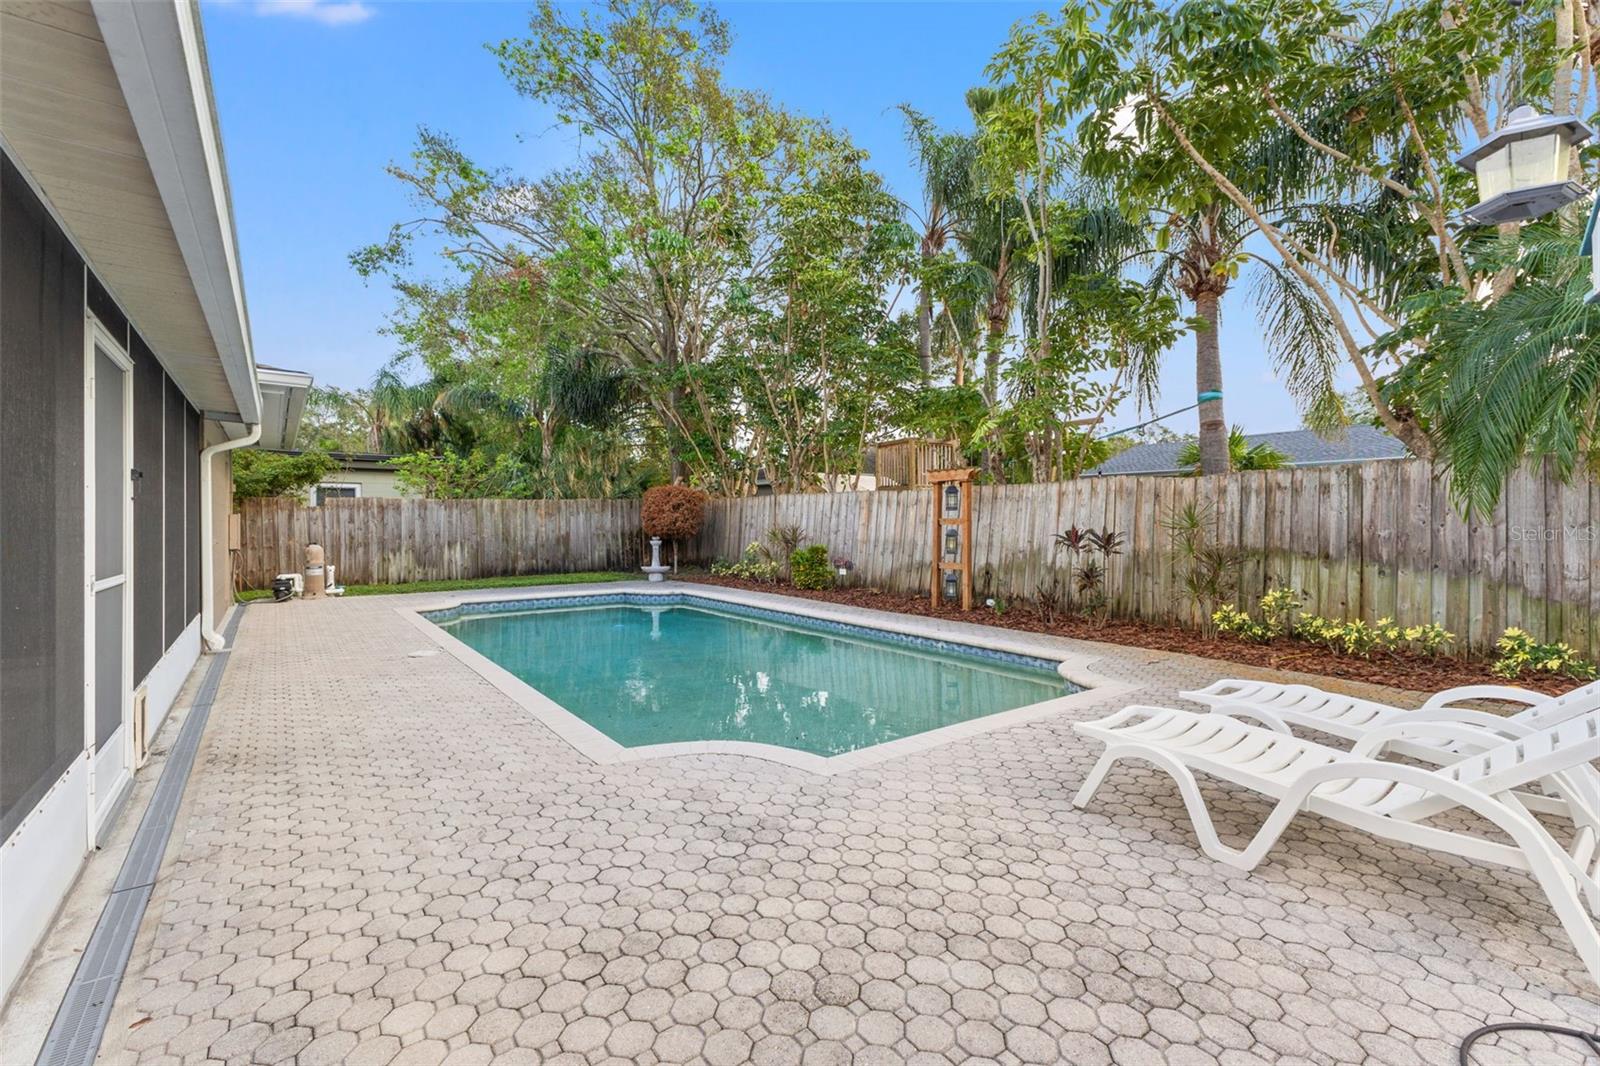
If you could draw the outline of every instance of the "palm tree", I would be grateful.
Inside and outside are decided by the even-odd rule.
[[[1123,262],[1143,261],[1152,265],[1148,284],[1175,292],[1194,309],[1196,399],[1199,411],[1197,458],[1201,474],[1225,473],[1235,467],[1224,412],[1220,335],[1223,300],[1248,266],[1249,293],[1264,345],[1285,387],[1306,413],[1307,424],[1320,431],[1335,431],[1349,421],[1333,382],[1342,360],[1328,317],[1304,285],[1283,266],[1254,252],[1248,243],[1256,228],[1227,201],[1213,201],[1187,212],[1157,212],[1152,222],[1158,238],[1151,244],[1132,222],[1109,217],[1089,228],[1103,256],[1122,252]],[[1161,352],[1134,352],[1133,375],[1146,396],[1153,394]]]
[[[1221,301],[1232,278],[1230,262],[1239,253],[1241,241],[1220,199],[1189,215],[1170,215],[1167,226],[1177,239],[1177,246],[1165,265],[1171,271],[1173,285],[1192,306],[1201,325],[1195,331],[1196,396],[1199,407],[1198,461],[1201,474],[1227,473],[1231,464],[1230,438],[1224,416],[1220,346]]]
[[[925,117],[908,105],[900,105],[907,124],[907,137],[923,179],[923,203],[920,209],[909,209],[920,228],[920,253],[925,268],[930,267],[960,230],[964,211],[973,203],[973,166],[976,155],[976,139],[970,135],[940,131]],[[934,296],[928,277],[919,280],[918,307],[918,353],[924,382],[931,377],[934,327]]]
[[[1264,442],[1251,446],[1240,426],[1234,426],[1226,434],[1227,468],[1240,471],[1281,469],[1289,463],[1289,456]],[[1191,476],[1204,474],[1202,446],[1197,440],[1189,440],[1181,447],[1176,460],[1179,466],[1187,468]]]
[[[481,386],[450,381],[436,375],[415,383],[407,383],[392,364],[380,370],[373,379],[368,398],[369,442],[374,451],[390,454],[405,454],[419,451],[438,452],[447,448],[465,454],[472,450],[489,419],[516,419],[520,413],[515,404]]]
[[[974,138],[973,176],[968,191],[968,222],[958,235],[965,257],[976,272],[974,283],[981,292],[983,333],[981,389],[984,401],[992,413],[998,405],[1001,363],[1027,270],[1027,257],[1017,255],[1022,208],[1011,185],[996,189],[985,188],[976,171],[978,139]],[[975,123],[981,126],[984,114],[997,103],[998,93],[993,87],[982,86],[969,89],[965,98]],[[998,439],[992,439],[983,451],[982,465],[992,478],[1001,480],[1003,465]]]
[[[1578,255],[1583,233],[1582,217],[1559,215],[1524,225],[1517,242],[1503,242],[1491,231],[1477,247],[1472,269],[1485,278],[1515,266],[1515,284],[1501,299],[1486,302],[1460,301],[1421,311],[1412,324],[1428,342],[1425,354],[1412,357],[1388,385],[1390,390],[1414,402],[1429,421],[1439,463],[1449,470],[1451,492],[1471,514],[1492,514],[1508,478],[1529,458],[1547,460],[1563,478],[1580,469],[1600,470],[1600,303],[1590,302],[1589,260]]]

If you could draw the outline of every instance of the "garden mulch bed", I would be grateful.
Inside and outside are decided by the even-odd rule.
[[[983,624],[1022,631],[1192,655],[1270,669],[1292,671],[1419,692],[1433,692],[1452,687],[1473,684],[1508,684],[1490,672],[1488,660],[1444,657],[1430,658],[1408,654],[1361,659],[1299,640],[1285,639],[1267,645],[1254,644],[1223,636],[1207,636],[1194,630],[1112,618],[1102,622],[1073,615],[1046,623],[1031,604],[1017,604],[998,614],[979,607],[970,612],[930,604],[927,595],[910,595],[861,586],[808,591],[785,586],[685,572],[677,579],[887,611]],[[1562,677],[1529,675],[1512,684],[1553,695],[1571,690],[1578,682]]]

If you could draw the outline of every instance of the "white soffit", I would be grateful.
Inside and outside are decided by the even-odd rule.
[[[260,417],[253,358],[226,183],[196,10],[185,0],[0,0],[0,133],[86,258],[193,404],[203,411],[253,422]]]
[[[262,366],[258,370],[262,410],[259,447],[269,450],[293,450],[296,446],[297,437],[313,378],[309,373]]]

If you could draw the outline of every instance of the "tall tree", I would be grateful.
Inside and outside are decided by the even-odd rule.
[[[901,104],[909,142],[923,183],[921,207],[911,211],[920,229],[920,252],[923,270],[918,284],[917,347],[923,382],[931,378],[933,362],[934,306],[935,275],[941,257],[952,240],[960,235],[976,196],[974,187],[977,144],[972,135],[938,130],[930,120],[909,106]]]
[[[421,232],[442,243],[445,257],[496,273],[536,272],[567,311],[603,333],[599,347],[627,365],[657,416],[676,480],[727,462],[726,442],[700,431],[712,412],[687,370],[713,354],[727,327],[726,295],[741,276],[764,271],[772,258],[770,231],[777,198],[796,178],[791,152],[815,127],[773,106],[758,94],[729,89],[721,78],[730,35],[721,17],[686,0],[608,0],[602,7],[573,10],[542,0],[530,23],[530,36],[503,41],[492,50],[517,91],[553,109],[559,120],[583,137],[579,164],[534,181],[483,169],[444,136],[424,130],[410,166],[392,168],[424,212],[420,218],[393,227],[387,241],[357,254],[357,266],[369,272],[409,267],[409,244]]]
[[[1048,33],[1048,20],[1039,15],[1033,21],[1018,23],[987,69],[993,81],[993,94],[981,113],[979,165],[983,190],[997,203],[1011,202],[1017,209],[1026,236],[1019,243],[1031,265],[1031,319],[1028,332],[1028,358],[1038,364],[1051,364],[1057,232],[1051,209],[1067,167],[1067,146],[1061,135],[1059,92],[1060,78]],[[1030,431],[1028,447],[1035,478],[1049,478],[1060,428],[1044,422]]]
[[[1431,290],[1437,299],[1472,300],[1501,291],[1507,276],[1476,276],[1463,253],[1458,212],[1472,202],[1471,182],[1448,165],[1464,128],[1487,132],[1493,104],[1484,88],[1515,49],[1500,0],[1413,0],[1395,5],[1334,0],[1190,0],[1171,6],[1148,0],[1118,0],[1102,13],[1095,5],[1071,5],[1053,30],[1065,81],[1064,105],[1086,150],[1132,163],[1153,161],[1223,200],[1255,229],[1296,298],[1292,306],[1314,313],[1312,332],[1354,369],[1380,421],[1418,456],[1434,452],[1425,420],[1412,401],[1386,387],[1382,358],[1399,366],[1426,353],[1420,347],[1379,344],[1405,317],[1399,302]],[[1300,182],[1317,193],[1300,204],[1281,194]],[[1274,152],[1255,167],[1246,164],[1263,145]]]
[[[721,362],[735,391],[732,407],[746,416],[751,450],[774,482],[796,491],[843,484],[864,465],[867,434],[884,420],[887,397],[902,382],[917,380],[917,369],[904,336],[891,317],[895,287],[917,275],[917,236],[901,219],[902,209],[878,175],[864,167],[865,154],[838,135],[814,141],[804,181],[780,202],[773,267],[764,275],[747,278],[739,293],[736,328]]]

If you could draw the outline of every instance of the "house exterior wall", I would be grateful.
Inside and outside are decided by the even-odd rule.
[[[131,496],[131,549],[123,595],[132,597],[131,673],[134,691],[149,690],[147,729],[153,738],[199,652],[200,544],[198,522],[199,449],[204,423],[140,333],[86,264],[9,154],[0,152],[0,631],[0,998],[11,986],[131,782],[129,729],[121,719],[102,724],[100,744],[87,731],[88,688],[86,518],[86,344],[91,314],[133,363],[125,383],[132,393],[132,449],[125,483]]]
[[[0,420],[0,838],[8,837],[84,750],[84,618],[83,575],[84,265],[7,157],[0,157]]]
[[[230,518],[233,512],[233,451],[213,455],[208,462],[209,469],[201,474],[212,478],[211,543],[207,546],[216,564],[213,569],[211,588],[204,593],[211,597],[211,617],[219,632],[233,603],[233,572],[235,559],[230,547]],[[222,442],[227,438],[217,429],[212,426],[204,443],[208,447]]]
[[[360,498],[400,498],[404,496],[397,483],[397,474],[393,471],[353,470],[346,469],[335,471],[324,477],[320,485],[358,485]],[[307,490],[306,503],[316,506],[316,493],[314,487]]]

